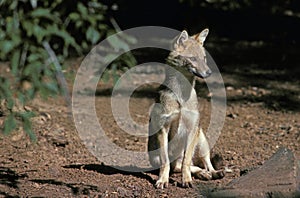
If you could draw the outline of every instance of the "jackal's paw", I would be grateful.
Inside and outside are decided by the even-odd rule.
[[[225,175],[225,171],[223,170],[220,170],[212,172],[212,179],[222,179]]]
[[[193,188],[193,184],[192,181],[188,181],[190,182],[184,182],[182,183],[182,187],[187,188]]]
[[[160,178],[156,183],[155,186],[157,189],[161,189],[168,188],[169,183],[168,180],[169,179],[167,179],[163,181],[164,180]]]
[[[182,187],[187,188],[193,188],[192,179],[191,175],[190,174],[184,175],[186,174],[183,174],[182,181]]]
[[[202,170],[195,173],[194,174],[195,178],[197,178],[203,180],[211,180],[213,177],[212,173],[206,170],[202,169]]]

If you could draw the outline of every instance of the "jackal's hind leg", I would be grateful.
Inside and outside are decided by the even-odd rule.
[[[197,166],[192,165],[190,168],[191,170],[191,172],[195,178],[203,180],[211,180],[212,178],[212,173],[209,171],[205,169],[203,169]]]
[[[200,135],[199,136],[199,141],[195,151],[194,157],[193,161],[195,165],[199,165],[199,163],[203,164],[204,168],[205,169],[198,170],[198,173],[196,173],[196,169],[194,174],[199,178],[203,178],[208,180],[213,179],[220,179],[224,177],[225,176],[225,172],[222,170],[215,170],[211,162],[210,157],[210,148],[207,140],[201,128],[199,130]],[[209,174],[206,173],[209,172]]]
[[[203,165],[204,163],[205,170],[206,170],[211,173],[211,179],[222,179],[225,175],[225,171],[223,170],[215,170],[211,162],[210,158],[210,154],[208,153],[205,157],[201,158]]]

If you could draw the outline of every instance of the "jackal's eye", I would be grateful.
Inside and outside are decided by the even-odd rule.
[[[195,62],[197,61],[197,58],[195,57],[190,57],[190,59],[189,57],[190,61]]]

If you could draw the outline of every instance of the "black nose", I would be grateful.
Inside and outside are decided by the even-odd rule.
[[[209,77],[212,73],[212,72],[209,68],[207,71],[203,72],[198,72],[198,71],[194,69],[190,69],[189,71],[191,72],[196,76],[201,78],[205,78]]]
[[[206,71],[205,74],[206,77],[210,76],[212,73],[212,71],[210,69]]]

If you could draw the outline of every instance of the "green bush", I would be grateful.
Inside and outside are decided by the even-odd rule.
[[[76,56],[81,55],[89,51],[90,48],[102,39],[115,32],[110,26],[107,15],[107,7],[96,0],[82,1],[64,0],[43,1],[45,0],[2,0],[0,3],[0,59],[3,61],[9,61],[9,76],[0,73],[0,115],[6,118],[5,123],[2,127],[3,132],[7,134],[16,128],[20,122],[24,129],[34,141],[35,136],[31,129],[30,118],[34,115],[29,111],[21,110],[15,106],[23,106],[27,101],[32,99],[39,93],[46,98],[50,95],[61,93],[61,88],[55,76],[62,71],[48,54],[53,50],[57,59],[61,64],[69,55]],[[122,61],[128,64],[133,63],[134,59],[129,56]],[[29,85],[24,87],[24,83]]]

